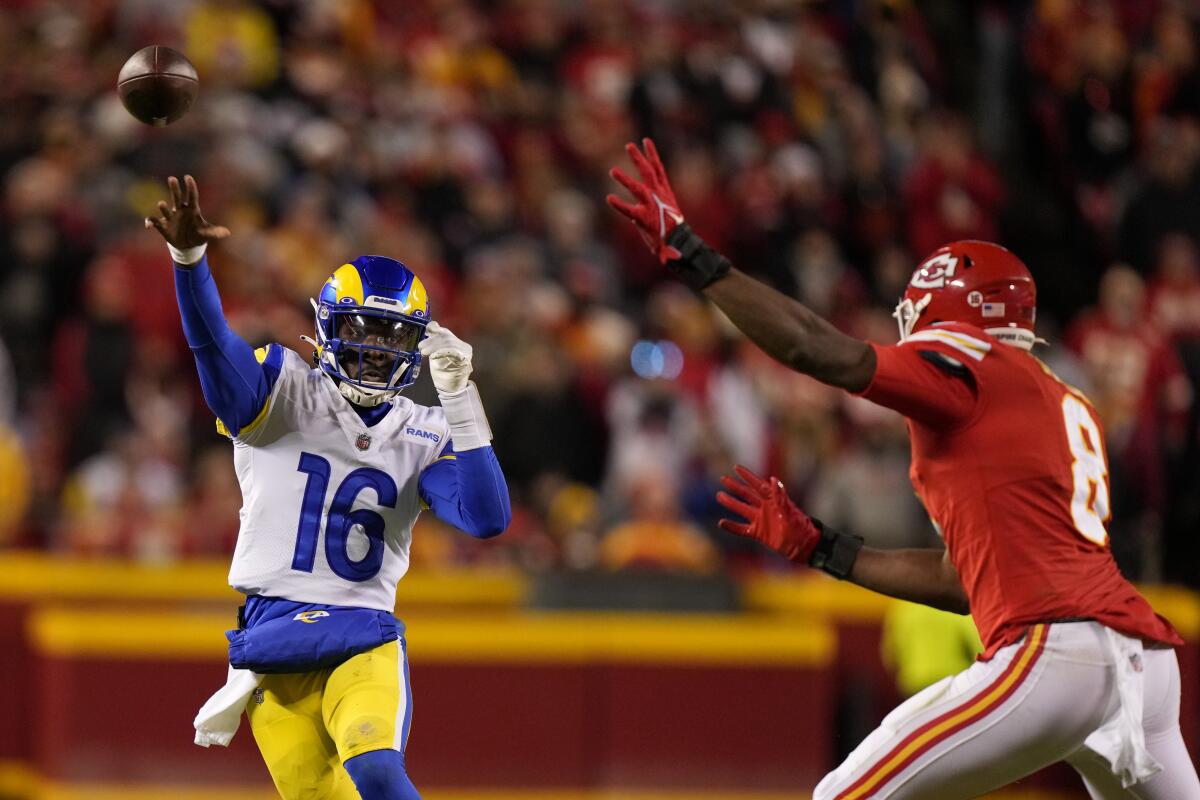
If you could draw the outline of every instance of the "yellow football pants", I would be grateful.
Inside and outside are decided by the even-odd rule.
[[[265,676],[246,709],[252,732],[282,800],[359,800],[359,795],[342,764],[352,757],[378,749],[404,749],[411,717],[411,699],[403,640],[388,643],[353,657],[336,667],[314,672]]]

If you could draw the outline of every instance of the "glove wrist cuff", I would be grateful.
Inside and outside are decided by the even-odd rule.
[[[467,386],[458,392],[448,393],[438,392],[439,399],[449,427],[451,438],[455,451],[460,452],[489,446],[492,439],[492,432],[488,423],[477,388],[473,382],[468,381]]]
[[[732,267],[730,261],[711,247],[691,229],[687,223],[680,223],[666,236],[666,243],[680,253],[680,257],[667,262],[667,266],[673,275],[696,291],[701,291],[709,285],[727,274]]]
[[[808,561],[810,566],[825,572],[840,580],[848,578],[859,553],[864,544],[863,537],[843,533],[825,525],[814,517],[813,522],[820,533],[820,538]]]

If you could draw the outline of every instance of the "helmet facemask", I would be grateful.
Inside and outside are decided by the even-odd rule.
[[[927,292],[915,303],[909,298],[903,298],[897,305],[892,315],[897,321],[899,329],[899,339],[902,343],[912,334],[921,314],[932,300],[932,295]]]
[[[387,401],[404,388],[414,383],[418,375],[422,358],[417,348],[418,342],[424,337],[427,320],[392,311],[356,305],[335,305],[313,301],[316,317],[318,365],[325,372],[334,378],[340,392],[353,403],[364,406],[375,406]]]

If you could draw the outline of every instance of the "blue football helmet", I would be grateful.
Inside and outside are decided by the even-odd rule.
[[[417,348],[429,321],[428,295],[420,279],[399,260],[367,254],[339,267],[325,283],[317,299],[312,300],[316,316],[316,355],[318,366],[334,379],[342,394],[357,405],[374,406],[384,402],[417,380],[422,358]]]

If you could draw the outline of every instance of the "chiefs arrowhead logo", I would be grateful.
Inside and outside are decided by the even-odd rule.
[[[947,280],[954,277],[958,265],[959,259],[949,253],[940,253],[930,258],[917,269],[912,278],[911,283],[913,287],[928,289],[943,288]]]

